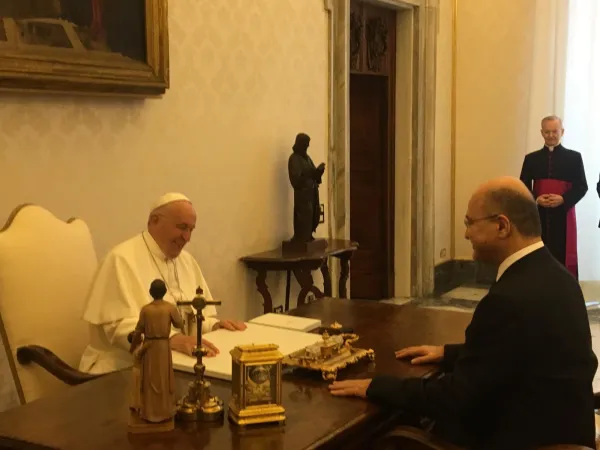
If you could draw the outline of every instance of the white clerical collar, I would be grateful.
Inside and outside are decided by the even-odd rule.
[[[555,147],[548,146],[549,151],[552,152],[554,151]]]
[[[167,261],[168,259],[158,245],[149,232],[145,231],[142,234],[144,240],[148,248],[151,253],[162,261]]]
[[[540,241],[526,247],[514,253],[504,260],[499,267],[496,279],[497,282],[500,278],[509,267],[516,262],[531,253],[545,246],[541,240]]]

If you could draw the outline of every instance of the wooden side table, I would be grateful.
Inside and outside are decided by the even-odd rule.
[[[312,292],[316,298],[331,297],[332,290],[331,279],[328,264],[328,257],[337,257],[341,263],[341,269],[339,281],[339,298],[347,298],[347,280],[349,276],[349,262],[353,254],[358,248],[358,243],[345,240],[327,240],[328,246],[324,250],[308,253],[283,253],[281,248],[246,256],[240,259],[251,269],[257,272],[256,285],[264,300],[264,313],[273,312],[273,301],[266,282],[267,272],[272,271],[287,271],[285,310],[289,310],[289,302],[291,274],[292,271],[301,287],[297,301],[298,306],[305,304],[307,293]],[[319,269],[321,271],[324,281],[324,287],[323,292],[314,285],[312,271]]]

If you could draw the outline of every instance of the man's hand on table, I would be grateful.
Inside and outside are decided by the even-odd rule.
[[[197,338],[194,336],[189,336],[181,334],[174,334],[170,339],[170,346],[173,351],[177,351],[181,353],[185,354],[189,356],[193,356],[193,351],[197,344]],[[206,339],[202,339],[202,346],[208,350],[206,357],[213,357],[220,353],[216,346]]]
[[[353,380],[335,381],[329,385],[329,389],[332,395],[337,396],[354,396],[362,398],[366,398],[367,390],[371,383],[372,379],[362,379],[360,380]]]
[[[247,328],[246,324],[242,321],[224,320],[222,320],[218,322],[213,326],[213,331],[221,328],[226,329],[230,331],[242,331],[246,329]]]
[[[396,359],[411,358],[411,364],[430,364],[439,363],[443,360],[444,354],[444,346],[428,346],[424,345],[420,346],[409,347],[395,352]],[[329,386],[330,393],[335,396],[353,396],[363,398],[367,398],[367,391],[371,383],[372,379],[355,380],[335,381]]]
[[[424,345],[420,346],[407,347],[394,353],[397,359],[411,358],[411,364],[434,364],[439,363],[443,360],[444,354],[444,346],[431,346]]]

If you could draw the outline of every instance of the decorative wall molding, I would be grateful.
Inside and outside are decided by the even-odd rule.
[[[395,239],[406,244],[396,245],[396,295],[424,296],[434,291],[434,162],[435,116],[435,76],[436,46],[438,22],[438,0],[368,0],[369,3],[398,9],[398,55],[407,50],[397,62],[408,60],[412,67],[397,71],[397,99],[402,100],[402,106],[397,100],[397,107],[407,107],[406,111],[397,115],[396,134],[410,134],[410,139],[397,137],[396,154],[402,154],[411,161],[410,188],[403,200],[396,200],[396,223],[395,236],[403,235],[404,239]],[[331,97],[333,116],[331,120],[332,146],[329,153],[330,193],[329,203],[332,222],[331,237],[341,239],[350,239],[349,164],[349,86],[353,44],[352,37],[357,35],[356,24],[352,24],[350,0],[333,0],[333,40],[330,44],[332,55],[332,73],[333,79]],[[412,218],[409,229],[401,223],[407,215]],[[396,172],[397,194],[400,174]]]
[[[456,174],[456,131],[457,127],[456,123],[457,107],[457,39],[458,7],[458,0],[453,0],[452,21],[452,69],[451,106],[451,142],[450,146],[451,156],[451,204],[450,208],[451,218],[450,225],[451,229],[450,252],[450,258],[455,258],[456,254],[456,182],[455,178]]]

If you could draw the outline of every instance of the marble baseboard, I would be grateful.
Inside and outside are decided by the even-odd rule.
[[[441,297],[433,297],[416,299],[412,299],[411,303],[421,307],[447,309],[469,311],[473,312],[479,303],[480,299],[474,298],[457,298],[449,296],[443,296]],[[587,312],[590,323],[596,324],[600,324],[600,306],[588,301],[588,305]]]
[[[458,287],[467,285],[476,286],[489,287],[495,279],[497,272],[497,268],[474,261],[466,260],[451,260],[440,264],[435,267],[434,278],[434,295],[441,295]]]
[[[489,290],[487,287],[466,285],[463,285],[443,294],[442,299],[448,298],[449,299],[458,299],[479,302],[488,294]]]
[[[401,306],[412,302],[414,300],[411,298],[391,298],[393,299],[380,300],[381,303],[393,304],[396,305]]]

